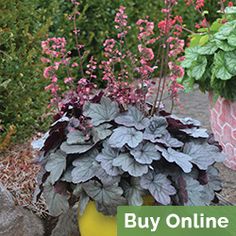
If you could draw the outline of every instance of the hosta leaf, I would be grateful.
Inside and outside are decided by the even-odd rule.
[[[132,106],[129,106],[128,108],[128,112],[124,113],[126,114],[118,115],[120,116],[116,117],[115,122],[119,124],[123,125],[127,127],[134,127],[139,130],[142,130],[147,126],[148,120],[149,119],[145,118],[143,112],[139,111],[136,107]]]
[[[67,212],[69,208],[68,197],[68,196],[60,194],[55,191],[53,186],[48,184],[44,186],[43,196],[44,195],[46,202],[50,215],[54,216],[58,216],[63,213]]]
[[[101,104],[91,103],[86,103],[84,107],[84,115],[91,118],[94,126],[97,126],[103,123],[114,120],[118,114],[119,112],[119,108],[117,103],[116,102],[112,102],[109,98],[105,97],[102,97],[100,103]]]
[[[116,149],[111,148],[109,144],[106,142],[104,142],[103,145],[102,153],[98,154],[98,155],[96,158],[97,161],[100,162],[101,166],[106,172],[108,174],[112,176],[117,176],[123,173],[120,168],[113,166],[113,160],[119,155],[119,151]]]
[[[121,167],[121,169],[127,172],[132,176],[137,177],[141,176],[146,173],[148,172],[148,165],[143,165],[139,163],[132,157],[128,154],[121,154],[113,160],[113,166]]]
[[[130,152],[134,157],[136,161],[142,164],[150,164],[154,161],[152,160],[159,160],[161,157],[160,153],[157,150],[154,144],[150,143],[144,143],[146,144],[141,143],[141,144]]]
[[[112,147],[119,148],[123,147],[126,143],[127,144],[132,148],[134,148],[136,147],[142,142],[143,138],[143,133],[133,128],[121,127],[117,128],[116,128],[113,133],[109,139],[109,143]]]
[[[70,145],[66,143],[68,142],[63,142],[60,147],[61,150],[67,154],[81,154],[86,152],[93,148],[94,144],[89,143],[87,144]]]
[[[229,52],[225,53],[225,63],[228,70],[232,75],[236,75],[236,61],[235,63],[236,57],[236,51],[232,51],[234,52]]]
[[[98,154],[98,151],[95,149],[83,155],[74,161],[73,162],[73,166],[75,166],[75,167],[72,171],[72,177],[73,183],[78,183],[85,182],[96,176],[97,165],[96,164],[96,159],[95,159]]]
[[[182,129],[180,130],[192,137],[197,138],[208,138],[209,136],[207,132],[207,129],[199,128],[193,127],[195,128],[186,129]]]
[[[129,205],[138,206],[142,206],[143,204],[143,200],[142,195],[144,191],[140,185],[140,178],[133,178],[132,176],[130,183],[124,180],[121,184],[122,188],[124,189],[124,193],[125,197],[127,200]]]
[[[66,157],[61,151],[57,151],[57,152],[50,154],[48,161],[45,167],[46,171],[50,172],[50,182],[53,184],[60,178],[62,174],[66,167]]]
[[[171,163],[175,162],[179,167],[181,167],[184,172],[187,173],[191,172],[193,166],[192,165],[190,161],[192,160],[192,157],[183,153],[173,150],[175,149],[169,148],[167,150],[162,152],[162,154],[167,161]]]
[[[188,196],[188,200],[186,204],[185,202],[185,205],[190,206],[202,206],[209,205],[210,203],[209,198],[205,195],[204,190],[204,186],[199,184],[201,183],[194,179],[190,176],[184,176],[184,179],[186,183],[186,188]]]
[[[74,130],[70,132],[67,135],[67,142],[69,145],[78,144],[84,144],[86,143],[86,139],[85,135],[80,131],[78,130]]]
[[[149,190],[149,191],[155,199],[158,202],[164,205],[166,205],[170,204],[171,201],[170,196],[176,194],[176,192],[175,188],[171,185],[171,181],[163,174],[157,173],[153,171],[149,171],[147,174],[142,176],[141,179],[140,184],[142,188]]]
[[[93,139],[93,140],[95,143],[101,140],[104,140],[105,139],[112,134],[112,132],[109,128],[113,127],[112,126],[111,124],[103,124],[96,127],[93,127],[92,133]]]
[[[162,135],[166,133],[167,130],[166,129],[168,125],[168,124],[165,118],[163,117],[154,117],[150,119],[150,122],[148,126],[145,130],[144,135],[144,139],[149,140],[153,142],[155,142],[155,139],[162,136]]]
[[[197,165],[199,169],[203,170],[207,170],[209,166],[213,164],[216,161],[220,161],[224,159],[224,156],[219,152],[219,148],[213,145],[209,145],[207,142],[203,142],[195,140],[196,141],[189,142],[185,144],[183,151],[185,153],[192,157],[192,158],[191,162]]]
[[[120,188],[117,184],[107,185],[103,185],[96,181],[90,181],[88,182],[83,184],[83,187],[86,193],[94,200],[100,205],[105,208],[109,208],[109,212],[112,216],[116,214],[116,208],[121,205],[125,205],[126,201],[124,197],[122,196],[123,192],[122,188]]]

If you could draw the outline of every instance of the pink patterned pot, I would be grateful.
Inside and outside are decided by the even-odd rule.
[[[212,94],[209,94],[210,103],[211,105],[210,109],[211,117],[211,127],[214,134],[215,138],[220,144],[222,147],[224,152],[227,156],[227,158],[224,164],[228,167],[234,170],[236,170],[236,102],[233,102],[225,99],[221,97],[214,103],[213,102]]]

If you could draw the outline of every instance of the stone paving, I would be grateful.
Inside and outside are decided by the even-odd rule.
[[[209,115],[210,117],[209,107],[210,107],[208,99],[208,95],[200,92],[197,88],[194,91],[188,94],[184,93],[180,93],[180,99],[182,107],[178,107],[174,109],[174,113],[182,117],[187,116],[197,119],[202,122],[202,126],[210,130],[210,126]],[[222,164],[217,164],[218,169],[219,168],[223,182],[224,182],[224,188],[221,194],[230,202],[236,204],[236,171],[233,171],[226,167]]]

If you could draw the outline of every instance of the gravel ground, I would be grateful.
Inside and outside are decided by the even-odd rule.
[[[190,116],[191,117],[197,119],[202,122],[202,126],[206,128],[210,131],[209,111],[209,107],[208,96],[209,95],[201,93],[198,89],[195,89],[194,91],[188,94],[182,93],[180,96],[180,103],[182,107],[179,107],[175,108],[173,113],[182,117]],[[224,185],[223,192],[220,194],[230,202],[234,204],[236,204],[236,171],[233,171],[226,167],[222,164],[217,164],[217,166],[220,171],[221,177],[223,181]]]

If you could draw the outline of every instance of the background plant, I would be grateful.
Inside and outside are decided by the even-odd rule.
[[[186,67],[186,73],[183,82],[188,89],[191,89],[195,83],[199,85],[200,88],[203,92],[208,91],[212,91],[216,97],[221,96],[227,99],[235,100],[236,96],[235,89],[236,82],[235,64],[235,37],[235,21],[236,12],[235,7],[232,6],[225,8],[222,1],[221,16],[217,20],[210,25],[206,20],[204,26],[198,30],[198,33],[191,35],[191,40],[189,48],[186,49],[185,54],[185,59],[181,66]]]

